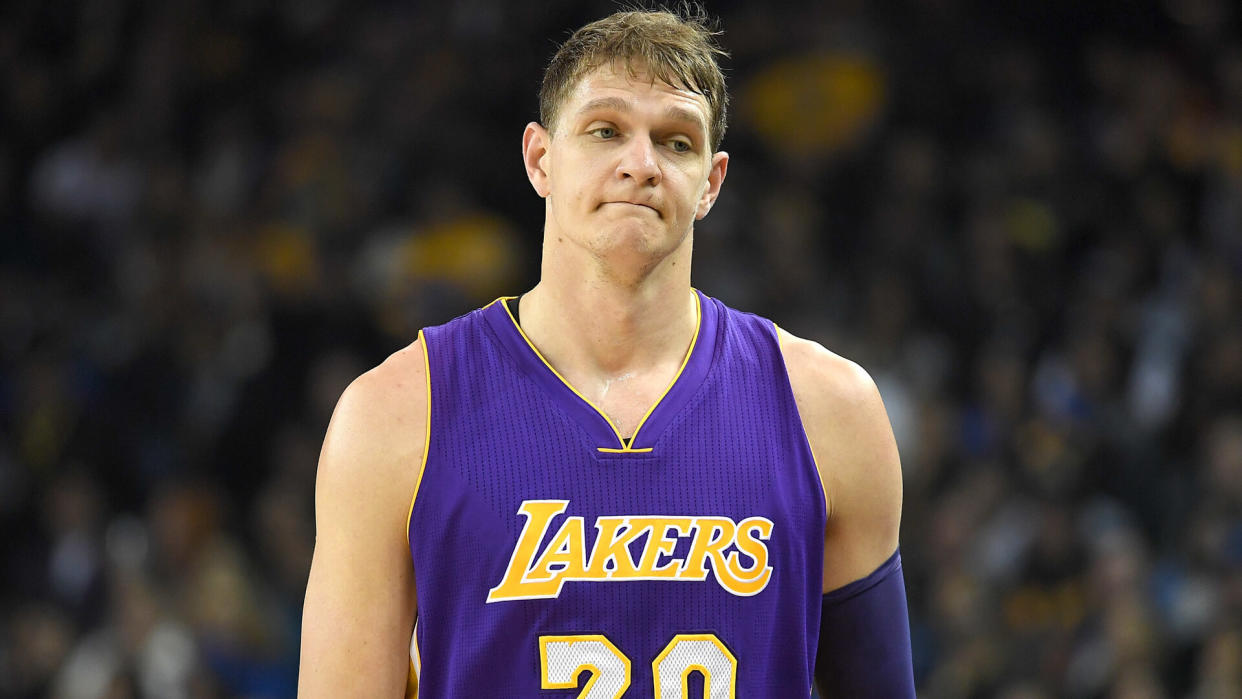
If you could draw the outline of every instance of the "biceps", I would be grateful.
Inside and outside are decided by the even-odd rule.
[[[887,463],[878,464],[866,474],[866,478],[859,477],[839,489],[834,511],[828,521],[825,534],[823,591],[827,592],[867,575],[888,558],[898,546],[901,519],[902,493],[899,462],[894,458]]]
[[[409,645],[415,610],[413,578],[408,559],[388,553],[376,555],[374,546],[360,545],[355,548],[329,539],[316,545],[304,604],[299,697],[403,697],[409,670]]]

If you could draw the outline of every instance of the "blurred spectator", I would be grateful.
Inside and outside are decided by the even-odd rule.
[[[725,144],[733,162],[719,207],[698,228],[695,285],[860,361],[880,384],[902,450],[906,481],[903,538],[920,697],[1240,697],[1242,684],[1242,10],[1226,0],[989,4],[940,2],[719,4],[735,107]],[[0,542],[0,696],[292,697],[301,603],[313,540],[314,461],[336,398],[352,378],[416,337],[417,329],[526,287],[534,278],[542,206],[523,180],[517,145],[553,40],[613,5],[555,2],[536,8],[500,3],[185,2],[170,4],[70,1],[6,3],[0,16],[0,523],[10,535]]]

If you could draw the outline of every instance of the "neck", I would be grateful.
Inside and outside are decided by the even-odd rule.
[[[564,373],[605,379],[644,372],[670,362],[679,364],[688,348],[697,323],[698,303],[690,288],[689,269],[691,243],[689,235],[679,249],[655,263],[640,263],[627,268],[613,260],[601,260],[592,255],[576,255],[584,259],[570,260],[566,243],[546,242],[541,281],[522,298],[520,312],[525,332],[553,366]]]

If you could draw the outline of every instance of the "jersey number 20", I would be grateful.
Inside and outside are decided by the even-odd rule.
[[[619,699],[631,683],[631,660],[603,635],[569,635],[565,636],[541,636],[539,640],[543,689],[567,689],[578,687],[578,677],[584,670],[591,673],[582,687],[577,699]],[[678,634],[652,661],[655,697],[661,699],[688,697],[688,678],[697,671],[703,677],[705,697],[712,699],[735,699],[737,660],[723,643],[713,634]]]

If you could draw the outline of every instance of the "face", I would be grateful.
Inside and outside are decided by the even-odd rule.
[[[659,259],[671,254],[689,240],[694,221],[706,216],[718,194],[727,169],[728,155],[712,152],[708,134],[710,108],[702,95],[652,79],[645,75],[629,76],[624,66],[604,66],[584,76],[562,106],[552,133],[533,123],[527,126],[523,144],[528,175],[537,192],[546,199],[546,230],[549,241],[567,241],[597,256],[628,255]]]

